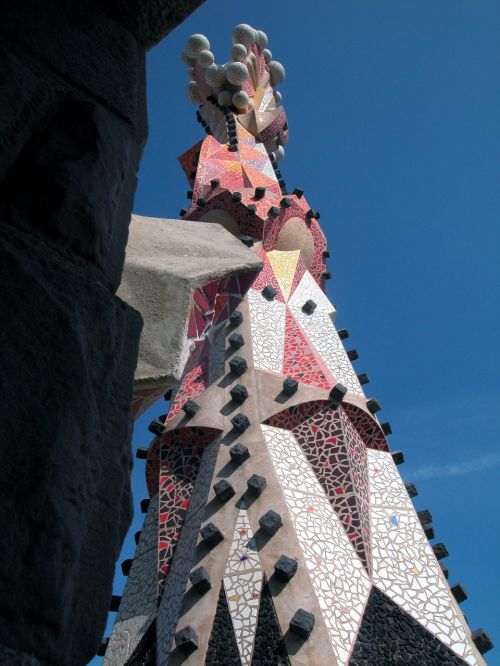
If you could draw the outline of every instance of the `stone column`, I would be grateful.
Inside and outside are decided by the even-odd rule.
[[[130,483],[130,404],[142,317],[115,295],[121,276],[139,162],[147,135],[145,92],[145,51],[180,22],[201,1],[79,2],[25,0],[21,3],[3,3],[0,13],[0,316],[0,524],[3,544],[0,550],[0,664],[86,664],[94,655],[103,631],[111,593],[114,565],[131,518]]]

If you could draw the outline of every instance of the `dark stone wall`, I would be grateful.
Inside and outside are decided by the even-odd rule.
[[[349,664],[353,666],[385,666],[389,664],[397,666],[465,666],[465,662],[461,659],[378,589],[373,587],[367,604],[362,622]]]
[[[0,467],[2,548],[0,554],[0,663],[84,665],[94,656],[104,628],[111,592],[115,562],[131,518],[130,483],[130,405],[141,323],[140,315],[114,295],[121,277],[139,162],[147,135],[145,91],[145,49],[176,26],[199,2],[147,1],[70,2],[66,0],[29,0],[0,4],[0,299]]]

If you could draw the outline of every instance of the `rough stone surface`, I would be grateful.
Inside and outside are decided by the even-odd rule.
[[[92,0],[117,20],[123,23],[137,38],[148,49],[157,43],[199,6],[202,4],[203,0],[106,0],[102,1]]]
[[[94,654],[103,631],[110,598],[115,562],[131,518],[130,481],[132,454],[129,443],[132,382],[141,323],[139,315],[98,283],[89,281],[85,269],[61,260],[58,253],[28,235],[4,225],[0,226],[0,282],[10,287],[1,291],[0,306],[2,313],[14,313],[0,332],[0,393],[5,397],[0,406],[0,483],[3,495],[0,510],[3,545],[0,558],[0,645],[21,649],[51,663],[85,664]]]
[[[136,373],[136,382],[143,384],[174,384],[179,381],[187,359],[189,350],[185,337],[193,290],[217,278],[226,276],[234,271],[257,270],[263,265],[260,257],[240,243],[235,237],[218,224],[141,217],[133,215],[131,224],[124,272],[118,295],[142,313],[144,321],[144,328],[140,343],[139,360]]]
[[[112,666],[119,663],[126,663],[140,642],[145,641],[149,626],[153,625],[157,609],[157,543],[158,521],[158,494],[151,499],[148,507],[148,511],[136,550],[120,605],[108,644],[103,662],[103,666]]]
[[[419,624],[374,586],[368,601],[356,643],[355,643],[350,661],[350,666],[383,666],[390,664],[401,666],[464,666],[465,662]]]
[[[261,595],[252,662],[252,666],[289,666],[289,661],[278,621],[276,615],[269,586],[266,581],[263,586]]]
[[[0,666],[46,666],[46,662],[41,662],[31,655],[13,649],[0,647]]]
[[[156,666],[156,622],[153,621],[140,642],[137,646],[130,658],[126,661],[126,666]],[[121,663],[116,660],[115,664]]]
[[[229,610],[223,585],[221,585],[217,607],[208,646],[205,662],[205,666],[219,666],[222,664],[229,666],[240,666],[241,662]]]
[[[178,24],[200,2],[196,0],[77,2],[25,0],[21,3],[3,2],[0,11],[0,277],[3,287],[0,304],[4,325],[0,332],[2,406],[0,416],[0,481],[4,495],[0,510],[2,545],[0,560],[0,663],[85,665],[95,653],[103,631],[111,593],[115,562],[131,517],[130,488],[130,404],[141,322],[140,315],[114,295],[121,277],[139,162],[147,135],[144,45],[150,45]]]

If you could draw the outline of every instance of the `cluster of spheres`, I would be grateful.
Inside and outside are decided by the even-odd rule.
[[[214,95],[221,107],[233,107],[237,113],[244,113],[252,108],[252,98],[244,88],[251,75],[248,59],[253,54],[261,54],[266,64],[269,75],[269,81],[273,88],[284,80],[285,72],[283,65],[273,60],[271,51],[267,48],[268,40],[267,36],[262,30],[257,30],[246,24],[240,24],[235,27],[232,34],[231,60],[223,65],[217,65],[207,37],[201,34],[193,34],[187,41],[186,47],[182,54],[182,59],[190,69],[189,74],[191,79],[186,89],[187,99],[196,104],[203,104],[208,95]],[[280,92],[273,91],[277,105],[281,102]]]

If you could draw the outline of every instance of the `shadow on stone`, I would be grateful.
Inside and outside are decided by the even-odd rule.
[[[237,508],[242,509],[247,509],[254,503],[257,498],[258,497],[247,489],[240,498],[236,504]]]
[[[290,396],[285,394],[284,391],[282,391],[275,397],[274,401],[280,404],[283,404],[289,400],[290,398]]]
[[[227,416],[240,407],[240,404],[236,401],[232,399],[227,403],[226,403],[220,411],[220,414]]]
[[[218,385],[219,388],[226,388],[235,381],[238,377],[237,373],[230,372],[229,373],[225,375]]]
[[[240,466],[238,463],[234,462],[231,460],[222,467],[216,475],[219,478],[227,478],[232,475],[233,472]]]
[[[286,648],[286,650],[289,655],[293,655],[297,654],[307,640],[302,638],[295,633],[288,629],[286,633],[283,638]]]
[[[279,595],[287,585],[288,582],[280,578],[274,573],[273,573],[268,582],[272,597],[280,596]]]
[[[221,443],[227,446],[233,444],[240,435],[237,431],[233,429],[229,432],[221,439]]]

